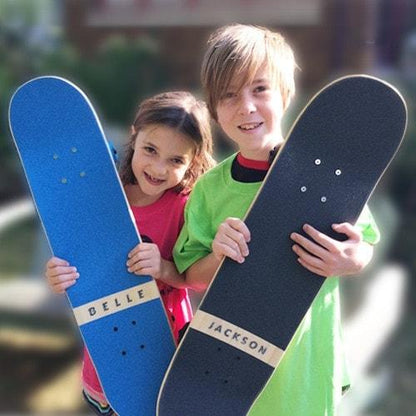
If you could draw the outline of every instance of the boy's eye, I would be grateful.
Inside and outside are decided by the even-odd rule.
[[[153,147],[149,146],[145,146],[144,149],[146,153],[151,154],[155,154],[156,152],[156,151]]]
[[[255,87],[254,91],[257,92],[262,92],[267,90],[269,88],[265,85],[260,85],[256,87]]]
[[[184,161],[182,159],[178,158],[173,158],[172,161],[175,164],[180,165],[184,164]]]

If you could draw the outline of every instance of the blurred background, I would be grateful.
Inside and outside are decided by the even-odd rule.
[[[372,265],[358,278],[343,279],[342,289],[345,336],[354,384],[341,405],[340,414],[344,416],[416,415],[416,322],[415,318],[416,180],[415,102],[416,98],[416,0],[48,0],[0,0],[0,414],[72,415],[89,414],[81,399],[80,374],[81,342],[65,297],[51,294],[44,281],[44,265],[50,253],[32,203],[23,173],[8,127],[8,103],[15,89],[24,82],[38,75],[57,75],[65,77],[77,84],[88,94],[102,121],[107,137],[120,152],[139,103],[145,97],[164,90],[187,89],[200,96],[199,70],[208,35],[218,26],[234,22],[262,25],[281,31],[295,51],[300,70],[297,75],[298,94],[285,119],[286,131],[311,96],[328,82],[344,74],[365,73],[380,77],[394,84],[403,93],[408,105],[409,121],[405,142],[371,199],[370,205],[382,233],[382,242],[378,245]],[[218,161],[232,151],[217,131],[218,143],[215,149]]]

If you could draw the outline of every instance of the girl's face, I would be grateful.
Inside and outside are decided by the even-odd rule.
[[[154,202],[160,198],[165,191],[178,185],[182,180],[193,159],[195,151],[195,146],[188,137],[176,131],[175,129],[161,125],[150,125],[139,131],[136,138],[134,146],[134,152],[132,160],[132,169],[138,184],[139,192],[138,198],[147,204]]]
[[[272,86],[268,69],[264,65],[256,74],[252,83],[243,86],[240,91],[236,89],[237,82],[232,81],[229,88],[217,105],[217,112],[218,122],[224,131],[238,146],[243,156],[256,160],[267,160],[271,149],[283,141],[281,133],[281,120],[283,113],[283,103],[281,94],[279,89]]]

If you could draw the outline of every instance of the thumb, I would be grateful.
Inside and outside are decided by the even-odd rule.
[[[360,232],[358,228],[347,222],[343,222],[345,223],[337,224],[333,224],[332,227],[335,232],[340,233],[347,235],[348,239],[358,241],[360,241],[362,237]]]

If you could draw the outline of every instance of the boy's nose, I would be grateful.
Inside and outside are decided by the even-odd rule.
[[[252,113],[256,111],[256,107],[251,97],[243,95],[242,95],[239,101],[239,113],[243,115]]]

